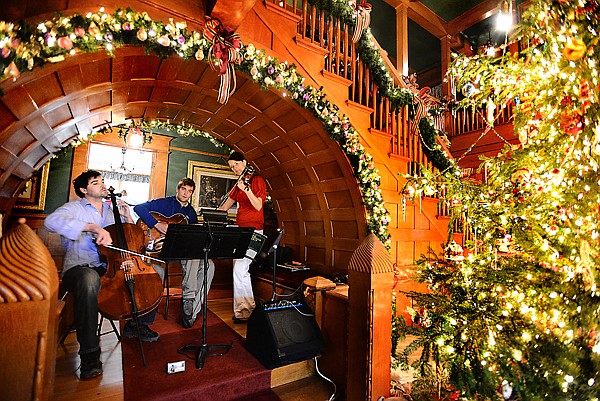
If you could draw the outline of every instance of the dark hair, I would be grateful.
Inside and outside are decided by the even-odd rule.
[[[228,161],[242,161],[246,160],[243,154],[239,153],[241,152],[234,151],[228,158]]]
[[[82,173],[72,181],[74,188],[75,192],[80,198],[84,198],[85,194],[81,190],[81,188],[87,188],[88,185],[91,179],[101,176],[100,172],[93,170],[89,170]]]
[[[193,188],[194,191],[196,186],[196,185],[194,181],[190,178],[186,177],[180,180],[177,186],[177,189],[181,188],[183,186],[189,186]]]

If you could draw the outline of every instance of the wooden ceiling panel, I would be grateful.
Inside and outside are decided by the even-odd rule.
[[[14,115],[4,104],[0,102],[0,132],[3,132],[12,125],[16,123],[18,120]]]
[[[127,99],[127,102],[139,102],[148,101],[152,94],[152,87],[149,85],[134,85],[129,88]]]
[[[53,129],[59,125],[68,121],[73,118],[69,106],[65,104],[60,106],[49,112],[44,113],[43,116],[49,126]]]
[[[317,221],[305,221],[306,235],[309,237],[315,236],[320,237],[324,237],[325,235],[325,230],[324,226],[323,221]]]
[[[36,111],[37,107],[30,95],[28,91],[21,86],[17,86],[4,92],[4,95],[1,99],[2,103],[9,109],[16,118],[21,119]]]
[[[2,143],[1,147],[8,152],[16,156],[21,155],[24,150],[28,148],[32,143],[36,142],[36,139],[27,128],[23,128],[16,131],[13,135],[9,137]],[[5,169],[9,168],[3,164],[2,165]]]
[[[207,115],[203,113],[192,113],[188,118],[187,122],[193,125],[200,127],[204,126],[207,121],[210,117]]]
[[[330,161],[328,162],[312,166],[319,181],[325,181],[337,178],[343,177],[343,174],[338,165],[336,161]]]
[[[64,93],[59,81],[57,74],[50,74],[39,77],[39,79],[31,80],[22,86],[29,92],[31,98],[36,106],[40,108],[53,101],[64,96]]]
[[[317,241],[317,239],[311,239],[310,237],[306,237],[307,239],[307,245],[305,251],[306,260],[311,260],[311,268],[318,269],[322,269],[327,264],[325,259],[326,253],[325,249],[320,247],[314,246],[309,246],[308,244],[312,241]],[[318,243],[313,244],[318,246]]]
[[[141,80],[154,79],[157,77],[160,66],[163,60],[154,56],[147,56],[128,56],[124,57],[124,65],[122,79],[125,80]]]
[[[64,128],[65,129],[55,130],[54,132],[56,140],[64,147],[66,145],[71,142],[71,140],[79,134],[79,132],[90,132],[88,131],[80,131],[76,123],[75,125],[70,125]]]
[[[58,70],[56,73],[65,94],[70,94],[81,90],[85,88],[84,79],[80,65],[73,65],[64,69]]]
[[[306,118],[300,114],[297,110],[293,109],[290,110],[289,105],[281,104],[287,102],[283,100],[273,107],[268,109],[268,115],[273,116],[272,120],[285,131],[292,131],[296,128],[308,123],[307,122]],[[278,110],[282,113],[277,112]]]
[[[278,197],[276,201],[278,208],[282,213],[289,212],[295,212],[296,210],[296,203],[292,198]]]
[[[305,170],[294,170],[296,171],[291,171],[287,173],[289,180],[292,184],[294,186],[304,185],[312,183],[309,176]]]
[[[220,78],[217,73],[210,68],[205,68],[202,72],[200,78],[196,81],[196,85],[203,88],[211,89],[215,91],[215,95],[214,99],[216,102],[216,94],[218,90],[220,82]]]
[[[23,179],[19,177],[11,175],[4,171],[0,176],[0,198],[4,198],[1,202],[0,207],[6,207],[8,198],[9,203],[14,197],[18,195],[18,191],[23,183]],[[0,159],[2,159],[2,154],[0,150]]]
[[[87,121],[90,127],[94,128],[98,128],[103,126],[109,123],[114,123],[114,118],[113,113],[109,110],[99,110],[95,113],[91,114],[89,118],[85,120],[81,121],[82,122]]]
[[[277,150],[272,153],[273,155],[279,163],[279,164],[283,164],[292,161],[297,161],[298,157],[294,152],[292,148],[288,147],[284,147]]]
[[[105,107],[110,107],[112,102],[111,95],[111,91],[106,91],[98,93],[91,95],[86,98],[89,110],[92,111]]]
[[[333,209],[352,208],[354,207],[352,200],[351,194],[346,190],[339,191],[327,192],[324,194],[329,209]]]
[[[280,139],[280,133],[273,130],[271,126],[266,125],[259,129],[252,132],[252,136],[259,142],[264,145],[270,142]]]
[[[346,238],[353,239],[358,238],[358,229],[356,221],[347,220],[349,221],[332,221],[333,235],[334,238]]]
[[[36,170],[30,165],[26,163],[19,163],[19,164],[12,172],[13,175],[21,178],[25,180],[31,177]],[[40,160],[36,160],[36,162],[38,161]]]
[[[83,82],[86,87],[112,82],[112,67],[114,59],[112,58],[102,58],[81,65],[81,72],[83,76]]]
[[[4,171],[11,171],[14,164],[18,159],[16,155],[14,154],[12,149],[7,150],[3,144],[0,148],[0,169]]]
[[[255,115],[250,113],[243,109],[239,108],[234,110],[236,111],[228,115],[227,120],[235,124],[239,127],[245,126],[247,124],[251,121],[255,119]]]
[[[182,105],[186,103],[192,92],[191,90],[186,90],[175,88],[170,88],[166,93],[164,100],[164,102]]]
[[[69,111],[71,115],[75,118],[84,117],[88,115],[90,110],[88,103],[85,98],[77,98],[72,101],[68,103]]]
[[[308,195],[300,196],[299,195],[298,200],[300,203],[300,209],[305,210],[317,210],[321,209],[321,206],[319,202],[319,198],[314,194],[313,194]]]
[[[256,91],[253,96],[246,100],[246,104],[250,105],[258,111],[263,112],[271,107],[280,100],[279,96],[274,93],[270,91]]]
[[[33,173],[39,167],[49,159],[53,154],[49,152],[42,146],[33,146],[27,150],[27,156],[22,160],[26,163],[19,163],[24,168],[14,170],[19,172],[21,177],[28,179]],[[30,170],[28,166],[33,166]]]
[[[129,88],[127,87],[113,87],[112,90],[112,103],[115,105],[122,104],[126,104],[129,97]]]
[[[155,103],[164,103],[164,99],[165,99],[169,90],[169,88],[165,86],[160,85],[156,85],[156,82],[152,89],[152,92],[150,96],[149,101]]]
[[[300,148],[304,155],[309,156],[327,149],[327,146],[320,136],[313,132],[310,136],[305,136],[306,134],[301,137],[296,139],[297,146]],[[290,136],[293,138],[299,136],[295,133],[289,132]]]
[[[204,96],[199,103],[197,107],[200,110],[204,112],[212,114],[217,113],[221,105],[216,99],[216,98],[209,96]]]

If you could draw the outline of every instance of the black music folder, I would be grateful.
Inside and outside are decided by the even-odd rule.
[[[253,235],[254,229],[250,227],[232,227],[180,224],[169,224],[163,243],[159,258],[166,261],[173,260],[205,259],[205,250],[208,250],[208,259],[239,259],[244,258]]]

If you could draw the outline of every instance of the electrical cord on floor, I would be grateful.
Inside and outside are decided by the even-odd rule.
[[[317,357],[315,355],[314,359],[316,372],[317,372],[319,376],[320,376],[324,379],[332,384],[334,388],[333,394],[329,397],[327,401],[333,401],[335,397],[337,389],[337,388],[334,382],[330,379],[323,375],[320,371],[318,367]]]

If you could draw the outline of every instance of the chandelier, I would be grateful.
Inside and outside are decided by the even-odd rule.
[[[152,142],[153,137],[151,132],[143,130],[133,121],[129,124],[123,125],[117,125],[119,138],[122,138],[125,144],[125,148],[141,149],[143,146]]]

